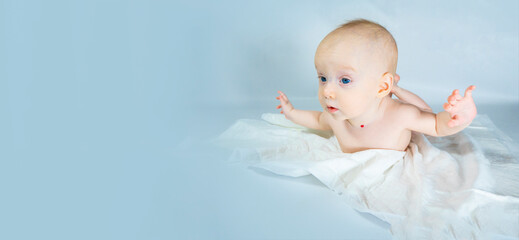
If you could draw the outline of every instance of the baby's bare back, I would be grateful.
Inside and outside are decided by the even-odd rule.
[[[393,99],[389,99],[388,103],[385,108],[384,112],[379,119],[369,124],[364,125],[364,127],[354,127],[347,121],[341,121],[335,120],[332,116],[327,117],[328,122],[334,133],[338,141],[343,152],[347,153],[351,153],[369,149],[388,149],[401,151],[405,151],[411,139],[411,131],[406,126],[406,110],[409,109],[409,105]],[[329,113],[325,112],[324,113],[329,115]]]

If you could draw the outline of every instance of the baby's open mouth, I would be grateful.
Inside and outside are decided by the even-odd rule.
[[[338,109],[334,107],[330,106],[327,106],[327,110],[331,113],[336,112]]]

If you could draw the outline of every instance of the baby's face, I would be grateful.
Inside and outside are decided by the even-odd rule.
[[[367,41],[354,36],[350,37],[343,34],[330,34],[321,43],[316,51],[315,60],[315,64],[318,75],[319,89],[318,94],[320,103],[324,110],[329,112],[336,120],[343,120],[355,118],[362,114],[377,102],[378,79],[384,74],[380,72],[382,61],[378,58],[374,57],[373,51],[365,41]]]

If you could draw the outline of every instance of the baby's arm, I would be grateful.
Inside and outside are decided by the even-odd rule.
[[[432,112],[431,108],[425,101],[415,94],[411,92],[396,85],[394,85],[391,91],[394,94],[402,101],[416,106],[422,110],[428,112]]]
[[[285,117],[295,123],[303,126],[309,128],[321,130],[331,130],[327,123],[325,114],[323,112],[315,111],[308,111],[295,109],[290,102],[287,97],[282,91],[278,91],[279,95],[276,99],[280,100],[280,105],[277,106],[277,109],[282,108],[282,112],[285,116]]]
[[[395,94],[401,101],[417,106],[419,108],[424,111],[431,112],[433,112],[431,108],[425,101],[415,94],[405,89],[401,88],[397,85],[399,80],[400,80],[400,76],[397,74],[395,74],[394,81],[394,83],[392,87],[391,93]]]
[[[477,114],[477,110],[472,97],[472,92],[475,88],[475,86],[471,86],[466,89],[464,98],[460,95],[458,90],[454,90],[452,94],[448,98],[448,103],[443,104],[444,111],[437,114],[430,112],[421,111],[415,108],[407,108],[404,112],[404,114],[408,122],[409,129],[414,131],[421,132],[428,135],[435,136],[447,136],[458,132],[462,130],[470,124]]]

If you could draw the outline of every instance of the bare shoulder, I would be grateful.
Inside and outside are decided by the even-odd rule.
[[[416,106],[411,104],[400,101],[399,100],[391,99],[389,106],[390,113],[391,117],[401,123],[407,123],[408,121],[412,121],[418,117],[419,117],[422,111]]]
[[[433,112],[423,110],[416,106],[411,104],[400,102],[393,102],[393,111],[394,121],[401,127],[409,130],[423,133],[432,136],[436,136],[436,116]]]
[[[414,105],[404,102],[401,101],[397,99],[390,99],[389,103],[388,105],[392,113],[393,112],[398,114],[401,113],[408,112],[419,111],[419,108]]]

